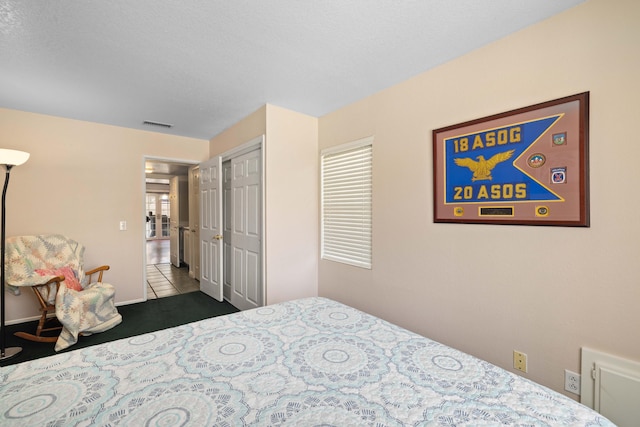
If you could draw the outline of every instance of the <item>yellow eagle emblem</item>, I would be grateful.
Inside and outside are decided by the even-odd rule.
[[[477,161],[470,158],[458,158],[454,159],[455,164],[462,167],[466,167],[472,171],[473,173],[472,181],[485,180],[492,180],[491,172],[498,163],[508,160],[513,154],[515,150],[509,150],[504,152],[498,153],[493,156],[487,161],[484,156],[480,155],[476,157]]]

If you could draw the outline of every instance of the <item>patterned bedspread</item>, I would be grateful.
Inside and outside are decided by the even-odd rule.
[[[312,425],[371,426],[431,425],[444,426],[512,425],[531,426],[609,426],[613,425],[594,412],[570,399],[488,363],[331,300],[320,298],[308,298],[219,317],[118,341],[81,349],[0,369],[0,425],[60,426],[65,425],[132,426],[155,425],[208,426],[277,425],[308,426]]]

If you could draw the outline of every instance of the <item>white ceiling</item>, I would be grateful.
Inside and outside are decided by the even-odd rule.
[[[212,137],[267,103],[319,117],[580,3],[585,0],[211,0],[54,0],[0,0],[0,107],[206,139]],[[142,124],[146,120],[174,125],[169,129]]]

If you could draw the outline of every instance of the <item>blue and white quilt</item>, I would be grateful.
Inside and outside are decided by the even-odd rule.
[[[467,426],[490,425],[537,426],[613,426],[609,421],[573,400],[481,360],[415,334],[357,310],[325,298],[309,298],[228,315],[69,352],[0,369],[0,425],[41,426],[89,425],[102,426],[128,425],[205,426],[317,426]]]

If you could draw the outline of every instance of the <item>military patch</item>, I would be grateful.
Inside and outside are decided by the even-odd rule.
[[[566,167],[559,167],[555,168],[551,168],[551,183],[554,184],[562,184],[566,183]]]
[[[557,146],[566,145],[567,141],[566,134],[567,136],[566,132],[561,133],[553,134],[552,137],[553,146]]]
[[[535,210],[535,213],[537,217],[545,217],[549,215],[549,211],[548,207],[544,206],[537,206]]]
[[[531,155],[528,159],[527,163],[530,167],[534,168],[538,168],[542,166],[546,162],[546,158],[543,154],[539,153],[538,153]]]

